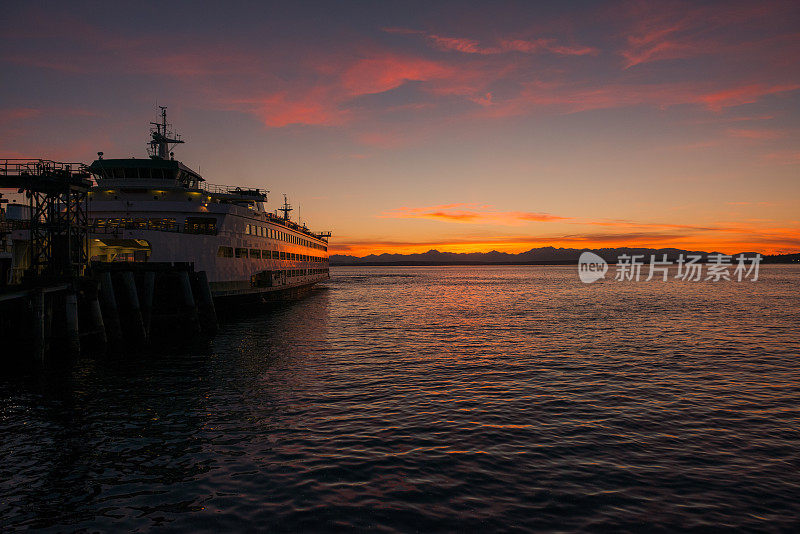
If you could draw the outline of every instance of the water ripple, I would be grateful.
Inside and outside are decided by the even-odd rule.
[[[712,528],[788,531],[800,524],[800,340],[799,268],[769,265],[758,283],[579,283],[572,267],[339,268],[328,285],[305,299],[228,323],[207,350],[169,351],[126,359],[83,360],[68,372],[0,378],[0,514],[5,528],[43,528],[56,531],[166,528],[201,531],[226,529],[428,531],[642,530],[708,530]]]

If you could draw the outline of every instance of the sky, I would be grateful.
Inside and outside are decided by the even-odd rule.
[[[628,246],[736,252],[800,252],[800,4],[791,1],[653,2],[213,2],[168,2],[19,2],[3,6],[7,23],[0,35],[0,158],[26,157],[91,162],[100,150],[108,157],[143,157],[157,105],[168,105],[169,120],[188,142],[175,148],[176,157],[214,183],[269,189],[272,210],[288,195],[302,221],[315,231],[332,231],[331,252],[361,256],[372,253],[520,251],[543,246],[589,248]]]

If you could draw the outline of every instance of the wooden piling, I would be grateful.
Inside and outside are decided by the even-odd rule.
[[[96,348],[100,353],[106,349],[107,341],[106,328],[104,322],[103,315],[98,297],[99,290],[97,281],[93,280],[88,280],[85,284],[84,294],[85,296],[85,305],[87,308],[90,327],[90,332],[96,344]]]
[[[91,278],[80,277],[55,282],[39,281],[40,288],[29,287],[0,293],[3,312],[0,316],[0,336],[9,344],[13,343],[32,351],[39,362],[49,363],[49,353],[57,356],[67,353],[74,356],[84,349],[93,353],[122,347],[121,342],[137,347],[149,342],[152,336],[157,339],[180,338],[189,339],[201,333],[205,336],[214,336],[218,329],[216,308],[205,271],[196,273],[190,263],[118,264],[93,265]]]
[[[45,313],[45,292],[41,289],[36,289],[31,296],[31,304],[33,320],[33,340],[34,354],[39,362],[44,363],[46,350]]]
[[[125,297],[125,310],[128,322],[128,333],[130,337],[130,341],[138,345],[146,343],[147,339],[147,334],[145,330],[134,276],[132,271],[123,271],[120,275],[120,280],[122,284],[122,291]]]
[[[100,302],[102,313],[103,322],[106,328],[107,339],[114,344],[119,344],[122,340],[122,333],[118,307],[111,275],[112,274],[107,271],[97,273],[100,283]]]
[[[78,311],[78,303],[77,294],[74,288],[70,288],[67,292],[64,299],[65,307],[65,322],[66,344],[68,350],[71,356],[75,356],[80,354],[80,337]]]
[[[59,296],[57,293],[50,293],[43,287],[44,315],[44,349],[45,355],[50,353],[52,344],[51,341],[54,336],[54,309]]]
[[[177,273],[181,302],[181,308],[180,313],[185,319],[188,329],[192,333],[200,333],[201,330],[195,301],[192,289],[188,271],[182,270]]]
[[[145,331],[148,336],[150,336],[152,332],[151,331],[153,310],[153,303],[155,288],[155,272],[151,271],[147,271],[143,273],[141,307],[142,317]]]
[[[197,297],[198,312],[201,326],[206,335],[213,336],[217,333],[218,325],[216,312],[206,272],[201,270],[200,272],[195,273],[195,293]]]

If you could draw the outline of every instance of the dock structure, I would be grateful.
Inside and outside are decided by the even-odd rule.
[[[195,271],[189,263],[96,263],[90,264],[84,276],[67,280],[33,284],[29,283],[3,288],[0,292],[0,337],[14,354],[29,353],[44,363],[48,357],[75,356],[83,352],[102,353],[144,348],[156,340],[211,338],[217,332],[217,316],[205,273]]]
[[[29,240],[27,277],[46,278],[80,277],[88,263],[88,193],[92,185],[85,165],[78,163],[66,163],[40,159],[2,159],[0,163],[0,189],[16,189],[18,193],[24,193],[28,201],[29,215],[27,227]]]
[[[6,235],[13,231],[27,233],[27,248],[21,256],[26,260],[22,276],[14,280],[11,269],[4,269],[0,281],[0,338],[12,354],[31,353],[41,362],[58,355],[76,355],[87,350],[102,352],[124,346],[143,347],[155,337],[215,335],[217,326],[216,313],[205,273],[196,273],[190,263],[89,262],[88,250],[87,198],[91,183],[84,165],[43,160],[22,160],[0,159],[0,189],[11,189],[24,195],[28,201],[28,217],[11,222],[2,220],[2,247],[7,247]]]

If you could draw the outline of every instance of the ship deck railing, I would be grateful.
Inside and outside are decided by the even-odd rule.
[[[57,175],[62,175],[66,176],[78,173],[82,175],[87,173],[85,164],[76,162],[57,162],[52,160],[23,158],[4,158],[0,160],[0,175],[13,176]]]
[[[144,230],[174,233],[209,235],[218,235],[218,229],[215,227],[198,227],[184,224],[183,226],[176,224],[173,226],[168,226],[153,224],[149,222],[129,222],[112,225],[89,225],[89,232],[95,234],[114,234],[123,230]]]
[[[200,182],[200,189],[209,193],[215,194],[240,196],[246,198],[254,198],[256,199],[265,198],[268,191],[255,188],[244,188],[240,186],[232,186],[217,184],[212,184],[204,182]]]
[[[278,224],[311,237],[321,240],[327,243],[325,239],[326,237],[330,237],[330,233],[326,232],[319,234],[312,231],[305,227],[291,221],[278,216],[272,213],[265,213],[265,214],[270,223]]]
[[[91,186],[90,176],[85,165],[81,163],[63,162],[57,162],[52,160],[24,158],[0,158],[0,188],[12,188],[40,192],[53,192],[67,190],[88,190]]]

